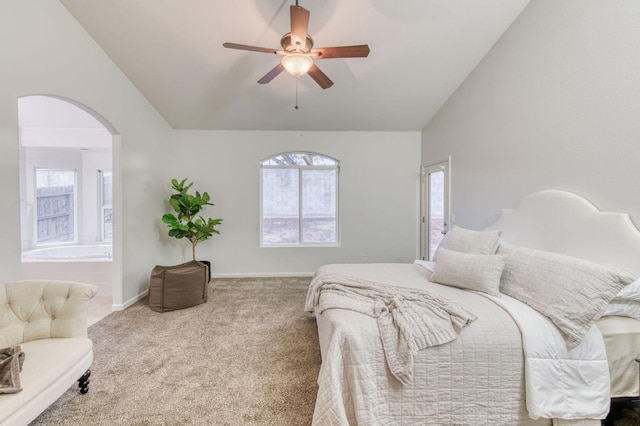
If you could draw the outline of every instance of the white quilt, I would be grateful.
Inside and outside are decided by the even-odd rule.
[[[572,350],[568,350],[565,341],[557,327],[543,315],[521,302],[504,294],[499,298],[487,296],[506,309],[520,327],[523,337],[523,347],[525,358],[525,377],[527,408],[531,418],[578,419],[588,418],[599,419],[605,418],[609,410],[610,400],[610,376],[604,341],[600,332],[595,326],[588,332],[582,343]]]
[[[375,319],[348,310],[332,309],[316,314],[323,362],[318,380],[319,387],[313,423],[317,425],[436,424],[475,425],[481,424],[504,425],[550,424],[550,417],[574,418],[601,417],[608,411],[608,371],[606,357],[599,354],[604,348],[599,333],[569,353],[551,349],[557,338],[560,348],[567,348],[560,335],[556,336],[543,325],[550,322],[527,306],[507,297],[500,298],[497,303],[488,296],[428,282],[429,272],[419,266],[404,264],[367,264],[363,265],[330,265],[320,268],[319,273],[343,273],[403,287],[421,288],[455,301],[479,318],[462,330],[458,339],[443,345],[424,349],[417,354],[414,361],[414,381],[404,386],[391,375],[387,367]],[[533,329],[532,338],[523,339],[529,355],[524,360],[520,330],[507,311],[518,317],[523,330]],[[525,361],[529,390],[525,393]],[[571,372],[566,377],[561,371]]]
[[[318,393],[313,421],[314,425],[547,425],[552,422],[546,419],[534,420],[529,418],[525,405],[524,382],[524,363],[519,329],[507,312],[488,299],[475,293],[428,282],[429,272],[418,266],[407,264],[364,264],[360,265],[330,265],[320,268],[319,273],[343,273],[403,287],[427,289],[443,297],[454,301],[477,317],[475,321],[463,328],[458,338],[449,343],[424,349],[414,357],[414,373],[412,381],[404,386],[390,373],[385,361],[376,319],[348,310],[330,309],[321,314],[316,313],[322,358],[322,364],[318,380]]]

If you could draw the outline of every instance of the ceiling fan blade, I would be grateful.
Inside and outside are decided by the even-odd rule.
[[[297,5],[292,5],[290,8],[291,32],[291,42],[294,47],[305,47],[308,30],[310,12],[302,7]]]
[[[260,47],[240,44],[226,42],[222,44],[226,48],[251,51],[266,53],[277,54],[285,54],[286,52],[274,49]]]
[[[271,70],[264,76],[259,80],[258,79],[258,83],[262,84],[266,84],[270,82],[284,70],[284,67],[283,67],[280,62],[278,65]]]
[[[326,89],[332,86],[333,83],[314,63],[309,70],[308,73],[311,77],[322,89]]]
[[[316,59],[344,58],[351,57],[367,57],[370,52],[368,45],[356,45],[352,46],[329,47],[319,48],[315,48],[311,50],[310,54]]]

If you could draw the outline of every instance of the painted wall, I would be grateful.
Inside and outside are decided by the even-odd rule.
[[[207,216],[223,219],[219,234],[198,246],[199,258],[212,261],[212,273],[220,275],[254,275],[302,274],[313,273],[319,266],[329,263],[362,262],[362,254],[366,254],[368,262],[411,262],[417,257],[418,243],[418,195],[420,163],[420,132],[249,132],[176,130],[174,134],[172,160],[174,177],[178,179],[188,178],[194,182],[194,189],[209,192],[216,206],[207,208]],[[339,189],[339,201],[341,236],[341,246],[317,248],[259,248],[259,232],[260,161],[275,154],[297,150],[317,152],[340,160]],[[182,254],[189,258],[188,244],[165,236],[163,243],[166,249],[172,252],[177,262]],[[158,228],[165,232],[165,228],[158,218]],[[166,197],[170,195],[170,185],[166,183]]]
[[[633,0],[606,2],[595,0],[533,0],[514,23],[424,130],[422,137],[422,161],[426,164],[452,154],[452,207],[458,225],[481,229],[496,219],[501,208],[513,207],[525,194],[542,189],[561,189],[575,192],[590,200],[602,210],[629,212],[636,225],[640,225],[640,79],[640,2]]]
[[[114,155],[120,159],[121,170],[113,170],[123,178],[114,184],[122,187],[122,221],[118,225],[122,230],[121,250],[123,293],[114,292],[114,304],[118,298],[127,303],[147,288],[150,269],[155,264],[167,261],[165,252],[158,248],[160,233],[150,217],[159,217],[164,210],[162,187],[156,183],[167,180],[168,172],[160,165],[166,164],[171,133],[170,127],[57,0],[24,1],[20,0],[3,0],[0,21],[0,53],[3,65],[0,70],[0,190],[3,194],[0,221],[4,223],[19,223],[18,97],[39,94],[60,96],[73,99],[100,113],[118,133]],[[20,227],[5,227],[0,248],[0,280],[20,279]]]

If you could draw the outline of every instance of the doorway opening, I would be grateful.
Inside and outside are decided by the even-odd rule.
[[[18,98],[20,158],[20,218],[22,262],[22,278],[86,282],[98,286],[98,294],[89,303],[89,326],[109,314],[122,292],[121,274],[115,272],[121,267],[119,262],[114,262],[117,250],[113,250],[113,243],[121,239],[114,224],[114,155],[114,145],[118,140],[112,127],[95,111],[74,101],[59,97],[34,95]]]
[[[420,258],[423,260],[432,260],[436,250],[449,229],[450,221],[450,173],[451,159],[449,156],[446,160],[422,167],[421,178],[421,216],[420,231],[421,239]]]

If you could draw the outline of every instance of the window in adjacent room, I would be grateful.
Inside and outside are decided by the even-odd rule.
[[[113,215],[112,198],[112,173],[109,171],[99,171],[100,207],[100,215],[99,222],[101,229],[101,239],[104,241],[111,241],[112,239],[113,224],[112,219]]]
[[[75,241],[75,225],[76,175],[76,170],[58,170],[37,168],[35,171],[36,175],[36,244],[49,244]]]
[[[308,152],[289,152],[269,157],[261,162],[261,246],[338,246],[338,181],[339,163],[336,159],[316,153]]]

